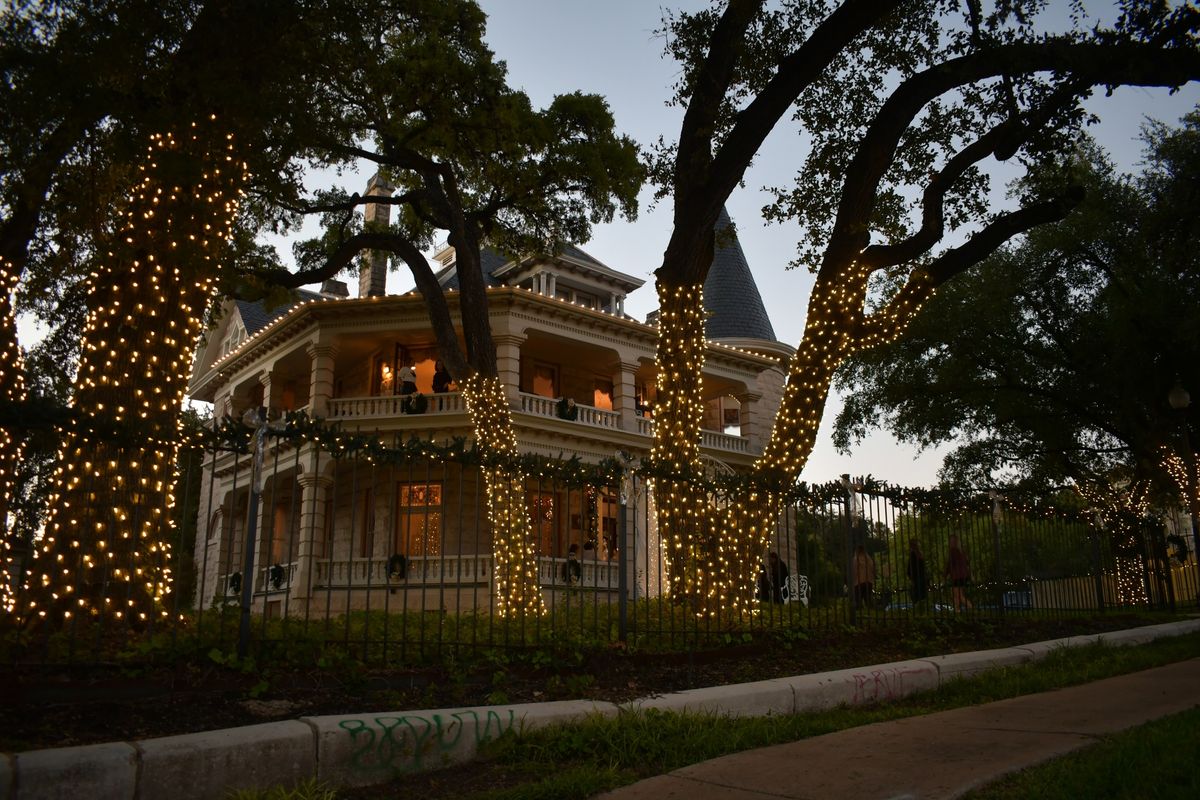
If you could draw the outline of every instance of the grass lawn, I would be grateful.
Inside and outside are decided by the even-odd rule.
[[[589,720],[585,723],[502,738],[489,747],[485,759],[471,765],[404,777],[386,786],[337,792],[338,798],[372,798],[410,796],[471,798],[475,800],[514,800],[532,798],[588,797],[597,793],[729,753],[793,741],[871,723],[946,710],[1069,686],[1200,656],[1200,633],[1128,648],[1099,645],[1061,650],[1036,663],[997,670],[980,677],[959,681],[937,691],[913,696],[890,704],[799,715],[732,719],[709,715],[675,714],[655,711]],[[1195,747],[1185,750],[1172,743],[1158,746],[1164,759],[1178,758],[1185,773],[1200,764]],[[1123,796],[1200,796],[1172,794],[1095,795],[1068,785],[1064,797]],[[1190,736],[1179,737],[1196,741],[1196,719],[1190,720]],[[1004,797],[1037,796],[1019,792]],[[1126,769],[1136,778],[1140,770],[1131,767]]]
[[[967,795],[970,800],[1072,800],[1079,798],[1118,800],[1169,800],[1200,797],[1200,709],[1193,709],[1108,737],[1091,747],[1016,774]]]

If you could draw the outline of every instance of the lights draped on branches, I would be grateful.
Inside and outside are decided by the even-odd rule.
[[[1108,532],[1115,555],[1118,602],[1123,605],[1141,604],[1148,602],[1144,580],[1145,566],[1139,534],[1140,527],[1151,512],[1149,481],[1134,481],[1126,485],[1104,484],[1081,484],[1077,487],[1079,492],[1089,503],[1093,512],[1092,523],[1099,530]]]
[[[76,615],[107,616],[140,624],[166,613],[162,602],[172,586],[169,559],[181,409],[192,360],[205,313],[212,299],[246,175],[246,165],[235,158],[235,141],[211,118],[182,130],[152,136],[120,233],[89,280],[89,305],[73,399],[76,413],[65,429],[55,475],[56,491],[45,533],[17,611],[26,618],[49,618],[52,623]],[[98,430],[126,432],[125,437],[97,434]]]
[[[546,613],[538,580],[537,553],[531,524],[524,500],[526,475],[520,470],[485,463],[483,470],[492,533],[498,615],[504,617]],[[514,459],[517,455],[517,441],[503,384],[499,378],[485,378],[475,374],[459,383],[478,443],[485,455],[494,454],[500,458]]]

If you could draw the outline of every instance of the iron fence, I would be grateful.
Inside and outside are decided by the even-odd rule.
[[[617,643],[650,651],[700,647],[756,632],[899,624],[952,613],[990,618],[1092,614],[1119,607],[1173,607],[1197,602],[1197,554],[1168,547],[1161,525],[1146,519],[1141,528],[1118,537],[1082,517],[1056,513],[1029,501],[861,486],[845,479],[792,492],[778,514],[763,551],[753,609],[736,613],[717,608],[705,614],[671,597],[655,507],[654,474],[627,463],[607,473],[523,463],[525,501],[546,613],[506,619],[497,614],[495,565],[480,461],[442,443],[382,442],[377,436],[358,451],[330,438],[265,430],[259,470],[249,441],[183,448],[172,558],[177,590],[170,596],[170,616],[137,632],[100,618],[75,620],[65,628],[12,632],[5,638],[8,661],[31,663],[89,662],[134,658],[164,647],[231,652],[239,644],[259,656],[283,649],[309,648],[314,654],[335,651],[378,665],[416,665],[464,651],[569,644]],[[951,536],[956,537],[967,568],[950,558]]]

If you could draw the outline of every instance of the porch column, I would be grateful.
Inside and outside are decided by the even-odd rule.
[[[551,297],[556,297],[556,275],[552,273],[544,274],[544,276],[546,283],[546,294]]]
[[[762,398],[761,393],[746,392],[736,396],[740,404],[739,420],[741,428],[741,436],[750,440],[751,449],[757,452],[761,451],[765,443],[761,441],[763,432],[761,422],[758,418],[758,403]]]
[[[312,597],[312,586],[315,577],[314,561],[324,554],[316,552],[317,542],[323,541],[326,527],[326,500],[334,479],[326,475],[307,473],[300,475],[297,480],[301,488],[299,541],[296,558],[297,564],[290,590],[290,612],[303,614],[307,601]],[[325,546],[330,546],[330,542],[325,542]]]
[[[619,413],[619,425],[622,430],[636,431],[636,374],[639,364],[635,362],[620,361],[616,373],[613,377],[614,395],[614,410]]]
[[[493,337],[496,348],[498,375],[503,385],[511,407],[519,409],[520,373],[520,348],[527,337],[519,334],[503,334],[497,333]]]
[[[259,381],[263,388],[263,401],[262,405],[269,410],[281,410],[282,406],[282,396],[283,386],[282,381],[278,381],[274,380],[274,365],[268,370],[259,374]]]
[[[308,345],[307,352],[312,359],[310,376],[309,399],[309,417],[326,417],[328,413],[328,401],[332,398],[334,381],[334,360],[337,350],[335,345],[315,342]]]

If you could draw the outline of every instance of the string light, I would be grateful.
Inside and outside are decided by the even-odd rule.
[[[525,506],[525,474],[523,470],[490,462],[482,467],[491,526],[497,613],[501,617],[544,614],[546,609],[538,582],[538,565],[535,538],[529,515]],[[459,383],[478,443],[484,452],[510,461],[519,453],[507,397],[502,382],[498,377],[485,378],[475,373]]]
[[[106,614],[138,624],[167,614],[162,602],[172,587],[169,559],[182,404],[205,313],[214,297],[222,252],[230,236],[247,167],[234,157],[234,140],[210,118],[183,131],[152,135],[119,237],[89,281],[90,309],[82,337],[81,358],[72,400],[77,413],[62,432],[49,518],[17,611],[24,617],[50,620]]]
[[[0,608],[10,614],[16,606],[14,532],[10,525],[10,509],[16,487],[17,469],[22,460],[24,442],[4,427],[0,427]],[[15,315],[15,295],[20,273],[6,260],[0,257],[0,325],[4,326],[0,334],[0,398],[11,407],[26,400],[26,391],[23,358],[17,337]]]

